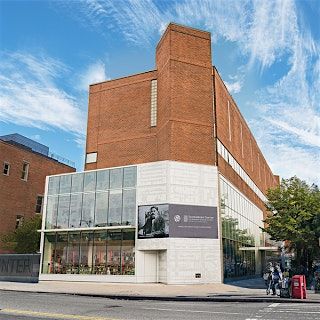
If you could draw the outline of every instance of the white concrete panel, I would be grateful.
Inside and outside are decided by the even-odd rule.
[[[170,161],[169,164],[169,191],[168,195],[169,199],[169,203],[198,205],[211,206],[218,206],[218,174],[217,167],[213,166],[195,164],[176,162]]]
[[[218,174],[217,167],[213,166],[195,164],[172,161],[162,161],[151,163],[138,165],[137,170],[137,205],[162,203],[183,204],[211,206],[218,206]]]
[[[173,238],[140,239],[136,239],[137,277],[137,282],[145,282],[148,271],[145,264],[146,255],[157,250],[157,259],[158,281],[171,284],[204,283],[220,283],[222,280],[221,275],[222,261],[220,240],[216,239]],[[218,174],[217,167],[213,166],[186,163],[171,161],[164,161],[138,165],[137,174],[138,179],[137,184],[137,205],[159,204],[163,203],[208,206],[214,206],[218,207]],[[202,278],[196,278],[195,273],[200,273]]]
[[[39,280],[42,281],[67,281],[92,282],[121,283],[135,283],[136,281],[136,276],[128,275],[94,275],[74,274],[40,274],[39,276]]]
[[[136,239],[136,250],[166,250],[170,248],[170,238],[151,238],[147,239]]]
[[[137,165],[137,205],[142,205],[158,203],[168,203],[167,193],[167,161],[160,161],[162,162],[157,162],[145,164]]]
[[[167,283],[167,251],[165,250],[158,252],[158,264],[159,262],[158,269],[158,282],[165,283]]]
[[[167,284],[208,283],[222,283],[221,272],[221,258],[220,241],[213,239],[170,239],[171,244],[171,248],[168,252],[167,262],[168,260],[167,271]],[[194,274],[199,273],[201,274],[201,278],[196,278]]]

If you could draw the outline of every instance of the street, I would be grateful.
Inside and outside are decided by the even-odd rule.
[[[139,301],[117,300],[102,298],[56,294],[44,294],[21,292],[0,291],[0,319],[3,320],[15,319],[19,320],[34,319],[68,319],[91,320],[109,320],[124,319],[128,320],[159,319],[189,320],[194,319],[229,320],[233,319],[242,320],[253,320],[296,319],[311,320],[320,318],[320,304],[288,303],[269,303],[211,302],[186,302],[164,301]]]

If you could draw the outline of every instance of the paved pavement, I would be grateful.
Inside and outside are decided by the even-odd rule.
[[[259,279],[244,280],[237,281],[227,284],[172,285],[160,284],[141,284],[78,282],[46,281],[41,281],[36,284],[9,282],[0,282],[0,290],[9,291],[25,292],[48,293],[70,294],[75,295],[103,297],[117,299],[144,300],[142,299],[158,300],[195,301],[227,301],[278,302],[320,302],[320,294],[315,294],[311,291],[307,291],[307,300],[287,299],[265,295],[265,292],[263,280]]]

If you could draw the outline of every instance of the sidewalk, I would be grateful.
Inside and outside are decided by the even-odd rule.
[[[42,293],[70,294],[75,295],[104,297],[113,299],[150,300],[202,301],[222,301],[263,302],[289,302],[320,303],[320,294],[315,294],[308,290],[306,300],[291,299],[287,299],[271,296],[266,296],[264,287],[260,279],[251,279],[238,281],[228,284],[210,284],[188,285],[143,284],[106,283],[82,282],[42,281],[36,284],[8,282],[0,282],[0,290],[7,291],[33,292]]]

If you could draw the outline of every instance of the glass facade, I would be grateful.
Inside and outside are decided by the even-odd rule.
[[[44,238],[44,250],[42,266],[42,273],[47,274],[96,274],[119,275],[134,275],[135,267],[135,229],[119,229],[115,230],[107,230],[55,232],[46,232]]]
[[[262,211],[254,205],[238,191],[220,176],[221,208],[222,229],[223,247],[224,275],[224,279],[249,276],[255,274],[255,251],[249,249],[260,245],[261,235],[262,231],[261,231],[263,215]]]
[[[134,274],[134,258],[136,211],[136,167],[126,167],[107,170],[90,171],[81,173],[49,177],[47,198],[42,270],[43,274],[99,274],[122,275]]]

